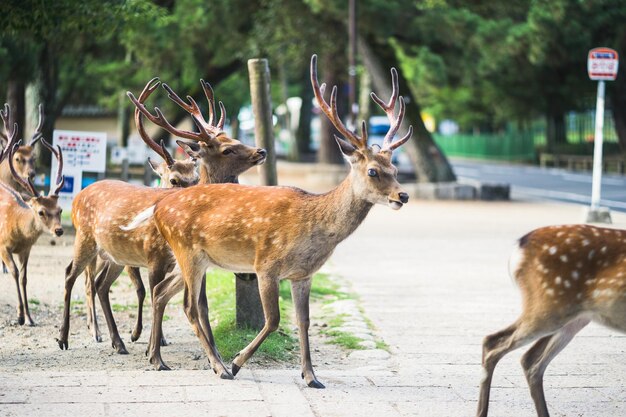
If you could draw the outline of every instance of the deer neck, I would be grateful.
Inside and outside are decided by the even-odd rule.
[[[215,169],[210,170],[206,164],[202,163],[199,167],[199,171],[200,177],[199,184],[206,184],[229,183],[238,183],[238,176],[232,175],[228,175],[225,173]]]
[[[315,212],[314,220],[318,226],[317,227],[322,228],[327,236],[338,243],[342,241],[355,231],[358,226],[362,223],[371,209],[373,204],[357,194],[354,185],[354,171],[349,174],[338,187],[325,194],[320,195],[315,198],[317,205]]]

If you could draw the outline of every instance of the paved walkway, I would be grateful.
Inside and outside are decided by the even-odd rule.
[[[469,416],[474,415],[480,374],[481,337],[511,323],[520,311],[518,291],[507,275],[507,261],[515,239],[531,229],[542,225],[580,222],[583,210],[578,206],[519,203],[433,203],[419,202],[410,204],[398,212],[377,206],[359,230],[337,249],[328,267],[347,279],[360,296],[365,313],[378,329],[378,334],[391,347],[392,357],[361,360],[350,370],[331,370],[322,357],[314,355],[318,378],[328,386],[324,391],[305,388],[296,369],[275,370],[243,369],[235,381],[220,381],[209,371],[146,372],[142,371],[76,372],[57,374],[46,372],[9,373],[0,371],[0,416],[103,416],[107,415],[228,416]],[[582,332],[548,369],[545,385],[549,405],[553,416],[626,416],[626,336],[592,325]],[[535,415],[519,362],[521,351],[506,356],[496,370],[490,415],[511,417]],[[626,227],[626,215],[613,215],[617,226]]]

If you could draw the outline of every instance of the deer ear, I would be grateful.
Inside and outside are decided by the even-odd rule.
[[[201,149],[199,144],[195,142],[187,142],[180,140],[176,140],[176,142],[185,152],[188,156],[195,160],[196,159],[200,159],[200,149]]]
[[[148,162],[152,170],[153,170],[160,178],[161,174],[158,169],[158,165],[157,165],[149,158],[148,157]]]
[[[353,145],[341,138],[335,135],[334,136],[334,137],[341,151],[345,156],[349,157],[353,156],[353,155],[356,150],[356,149]]]

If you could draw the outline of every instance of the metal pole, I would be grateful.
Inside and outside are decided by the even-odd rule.
[[[356,42],[357,42],[356,29],[356,0],[349,0],[349,20],[348,24],[349,48],[349,101],[350,108],[349,113],[350,128],[355,130],[357,122],[356,119],[358,115],[358,105],[356,99],[356,51],[357,47]]]
[[[592,186],[591,205],[591,210],[598,210],[600,203],[601,182],[602,174],[602,163],[603,141],[604,112],[605,102],[605,82],[601,80],[598,83],[597,98],[595,122],[594,152]]]

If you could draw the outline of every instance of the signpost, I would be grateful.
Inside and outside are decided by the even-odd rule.
[[[612,81],[616,79],[618,68],[618,54],[615,50],[603,47],[590,50],[588,56],[588,73],[591,80],[598,81],[597,100],[596,106],[593,167],[592,187],[591,204],[587,212],[586,222],[611,223],[610,213],[608,209],[600,207],[600,197],[602,170],[602,155],[605,99],[605,80]]]
[[[71,209],[71,205],[75,196],[81,189],[82,178],[83,172],[91,172],[104,173],[106,168],[106,146],[107,142],[106,133],[100,132],[66,131],[56,129],[53,133],[53,146],[60,145],[63,154],[64,166],[63,173],[65,177],[65,183],[63,188],[59,194],[59,204],[64,209]],[[57,161],[53,158],[51,169],[51,179],[56,173],[56,169]]]

